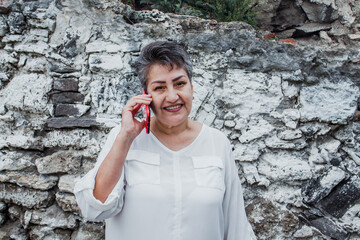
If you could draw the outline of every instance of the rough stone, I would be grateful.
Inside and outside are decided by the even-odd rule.
[[[258,197],[249,204],[246,208],[247,215],[249,220],[253,225],[254,231],[258,239],[276,239],[277,235],[281,233],[285,237],[290,237],[295,232],[298,221],[296,217],[290,212],[286,210],[282,210],[278,209],[276,205],[272,202],[262,197]]]
[[[304,11],[305,12],[307,17],[311,22],[326,23],[330,23],[337,19],[338,17],[337,11],[334,8],[332,4],[322,4],[315,1],[311,1],[305,0],[304,2],[303,0],[301,6]]]
[[[283,116],[283,120],[286,126],[290,128],[295,129],[297,127],[300,117],[300,113],[298,109],[285,109],[282,114]]]
[[[7,202],[13,203],[19,205],[29,208],[37,208],[46,207],[53,201],[54,195],[51,191],[43,191],[26,188],[17,186],[12,184],[8,184],[0,183],[0,200]]]
[[[30,72],[42,73],[46,72],[47,66],[47,62],[45,58],[29,58],[28,60],[27,58],[25,69],[26,69]]]
[[[264,148],[258,145],[260,144],[239,144],[237,145],[236,145],[234,150],[233,152],[235,159],[235,160],[242,161],[257,161],[261,153],[261,149]]]
[[[2,37],[6,35],[8,33],[9,29],[5,18],[3,17],[5,16],[0,16],[0,37]]]
[[[240,138],[239,136],[239,141],[242,143],[247,143],[267,135],[274,129],[274,127],[266,121],[262,119],[251,119],[247,125],[246,129],[243,129]]]
[[[71,232],[66,230],[59,229],[55,229],[51,227],[45,226],[36,226],[31,229],[29,233],[30,239],[39,240],[62,240],[66,240],[71,239]]]
[[[81,163],[81,155],[79,155],[74,151],[60,151],[51,155],[44,157],[36,159],[35,163],[39,173],[43,174],[62,173],[66,173],[70,171],[74,171],[80,167]]]
[[[3,104],[7,109],[22,110],[42,114],[46,112],[47,106],[47,99],[46,95],[51,89],[52,80],[43,75],[33,74],[21,74],[14,77],[4,89],[0,93],[0,109]]]
[[[94,240],[101,240],[105,238],[105,233],[103,224],[99,223],[82,223],[77,231],[76,231],[72,234],[71,239],[77,240],[88,239],[90,238]]]
[[[2,139],[0,135],[0,147],[6,147],[22,149],[29,150],[27,149],[38,150],[43,150],[42,142],[40,138],[38,137],[33,137],[33,133],[25,134],[23,134],[17,133],[6,136]]]
[[[140,43],[130,44],[129,42],[117,43],[105,42],[100,40],[96,40],[96,41],[90,43],[86,45],[86,52],[89,53],[97,53],[104,52],[111,53],[126,52],[139,51],[140,49]],[[130,47],[133,46],[132,48]]]
[[[11,222],[7,223],[3,226],[0,227],[0,239],[5,240],[15,239],[18,240],[27,240],[25,229],[23,229],[19,221],[15,221],[17,222]]]
[[[293,149],[300,150],[306,148],[307,146],[307,144],[304,138],[301,138],[290,141],[286,140],[283,140],[279,138],[275,135],[276,136],[271,136],[267,138],[266,137],[265,144],[266,146],[272,149],[288,149],[286,150]]]
[[[339,186],[320,202],[320,207],[333,216],[338,218],[342,217],[345,213],[353,204],[360,199],[360,177],[354,175],[350,180],[343,184],[344,185]]]
[[[297,31],[293,34],[296,35],[298,37],[305,36],[310,34],[315,33],[322,31],[330,30],[331,29],[331,25],[330,24],[312,23],[307,23],[301,26],[296,28]]]
[[[258,165],[258,172],[274,181],[283,181],[289,184],[296,184],[296,181],[300,181],[307,180],[311,179],[312,175],[311,169],[308,163],[300,158],[294,154],[282,151],[277,153],[264,153],[260,158],[261,160]]]
[[[51,95],[51,98],[55,104],[60,103],[73,103],[82,102],[84,99],[84,95],[81,94],[76,92],[63,92],[59,93],[55,93]]]
[[[128,62],[120,55],[122,54],[112,54],[114,55],[106,54],[91,54],[89,58],[89,66],[91,71],[96,72],[102,71],[107,72],[116,71],[121,71],[125,68],[125,64],[123,63]]]
[[[32,174],[27,173],[9,172],[0,172],[0,182],[7,182],[14,183],[22,187],[27,187],[42,190],[48,190],[52,188],[52,187],[56,185],[58,178],[57,176],[47,176]]]
[[[77,92],[78,90],[78,80],[76,79],[54,79],[53,88],[54,90],[67,91],[72,91]]]
[[[23,14],[18,12],[11,12],[8,17],[8,21],[9,29],[12,34],[21,34],[24,30],[26,27],[26,22],[25,18]]]
[[[306,15],[305,14],[302,10],[296,3],[295,1],[281,1],[276,10],[276,14],[272,17],[271,21],[275,31],[283,30],[288,29],[292,27],[300,25],[304,23],[306,19]]]
[[[347,239],[349,235],[346,231],[339,227],[332,221],[324,217],[319,217],[321,218],[315,218],[309,219],[310,224],[318,229],[324,234],[334,239],[339,240]]]
[[[47,120],[46,125],[49,128],[61,129],[64,128],[78,128],[76,127],[82,128],[97,127],[103,125],[102,123],[97,122],[97,120],[93,117],[70,118],[68,118],[70,117],[59,117],[55,118],[51,118]]]
[[[278,133],[278,137],[282,140],[293,140],[302,138],[302,136],[303,136],[301,131],[297,129],[298,130],[288,130],[282,131]]]
[[[315,119],[326,122],[337,124],[345,124],[349,118],[353,116],[356,110],[357,105],[356,102],[359,96],[359,88],[355,86],[350,82],[344,79],[344,80],[336,84],[326,81],[322,82],[317,85],[302,88],[300,91],[300,102],[301,106],[300,110],[301,118],[303,122],[315,120]]]
[[[288,73],[282,73],[282,79],[288,81],[298,82],[302,82],[304,81],[304,77],[301,70],[299,69],[294,72]]]
[[[6,203],[2,202],[0,202],[0,212],[4,212],[7,208],[7,207]]]
[[[46,225],[46,226],[54,228],[73,229],[78,225],[76,217],[72,214],[64,212],[63,212],[61,208],[54,204],[46,209],[47,210],[29,210],[27,211],[29,215],[30,217],[31,215],[30,223],[41,225]]]
[[[44,146],[47,147],[51,148],[55,147],[66,148],[72,147],[74,149],[82,149],[86,147],[90,144],[91,140],[90,139],[91,133],[89,130],[85,129],[73,129],[75,130],[67,131],[62,131],[58,130],[52,131],[47,133],[43,141]],[[66,134],[63,133],[66,132]]]
[[[15,51],[17,52],[28,53],[33,54],[46,55],[49,49],[49,45],[42,41],[39,41],[35,43],[16,43],[14,47]]]
[[[318,202],[329,194],[333,189],[335,187],[342,181],[345,179],[345,172],[339,168],[335,167],[333,167],[330,169],[320,177],[316,179],[312,179],[308,184],[304,186],[302,193],[304,201],[308,203],[316,203]]]
[[[248,73],[242,70],[229,70],[227,74],[227,79],[223,83],[223,88],[215,92],[215,97],[222,101],[222,107],[230,108],[233,113],[246,119],[249,119],[251,115],[264,113],[268,113],[275,109],[280,104],[282,97],[281,89],[280,85],[281,79],[275,76],[268,78],[267,74],[259,73]],[[256,97],[259,91],[263,92],[262,98],[260,99]]]
[[[75,182],[81,178],[79,176],[71,175],[64,175],[60,177],[58,184],[59,190],[63,192],[72,193],[73,195],[73,191],[75,184]]]
[[[75,213],[81,216],[81,212],[79,207],[78,206],[75,196],[72,194],[57,192],[56,195],[56,200],[57,204],[61,207],[63,211]]]
[[[7,170],[21,170],[33,167],[34,165],[35,157],[29,154],[27,154],[11,151],[1,151],[0,154],[0,171]]]
[[[80,117],[84,115],[90,108],[91,107],[86,105],[80,104],[57,104],[55,107],[54,117],[61,117],[65,116],[70,117],[68,116]]]

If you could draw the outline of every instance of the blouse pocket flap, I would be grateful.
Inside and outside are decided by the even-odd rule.
[[[196,157],[192,157],[194,166],[194,168],[202,168],[213,167],[217,167],[222,169],[223,167],[223,163],[221,159],[221,158],[214,156],[198,156]]]
[[[143,163],[155,165],[160,165],[160,158],[159,154],[145,151],[137,150],[130,150],[127,155],[126,160],[131,161],[139,161]]]

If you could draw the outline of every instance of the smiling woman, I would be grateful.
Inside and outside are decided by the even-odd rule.
[[[79,205],[85,218],[92,220],[106,220],[106,239],[157,240],[186,240],[190,239],[205,240],[244,240],[255,239],[245,214],[242,191],[229,141],[223,133],[198,122],[189,119],[193,99],[192,68],[189,56],[179,44],[172,42],[154,42],[143,49],[138,61],[139,78],[143,87],[148,93],[132,97],[122,110],[122,124],[111,131],[94,168],[77,183],[74,191]],[[142,105],[150,105],[154,113],[151,122],[150,134],[144,133],[145,122],[136,120],[134,116]]]

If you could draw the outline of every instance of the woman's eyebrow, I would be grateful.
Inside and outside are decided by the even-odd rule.
[[[185,77],[185,75],[181,75],[177,77],[173,79],[172,78],[172,82],[174,82],[182,78],[183,77]],[[166,81],[162,80],[159,80],[151,82],[151,84],[158,83],[163,84],[161,83],[166,83]]]

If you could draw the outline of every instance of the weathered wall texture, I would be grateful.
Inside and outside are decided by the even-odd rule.
[[[243,23],[221,23],[184,16],[166,15],[157,11],[134,12],[118,1],[94,0],[69,0],[65,1],[45,0],[33,1],[4,1],[0,9],[0,84],[0,239],[103,239],[103,224],[83,221],[73,195],[74,181],[88,171],[92,166],[109,130],[119,122],[121,109],[131,95],[140,93],[134,70],[134,62],[142,46],[154,40],[167,39],[183,42],[193,58],[195,99],[192,117],[225,132],[232,141],[241,179],[243,184],[248,216],[259,239],[358,239],[360,230],[360,124],[359,120],[360,54],[359,49],[319,49],[270,41],[262,38],[262,34]]]
[[[358,0],[259,0],[258,9],[261,11],[257,18],[262,28],[275,32],[279,38],[287,38],[291,37],[300,38],[313,36],[315,41],[321,39],[328,44],[326,45],[349,44],[354,40],[360,40],[360,5]]]

